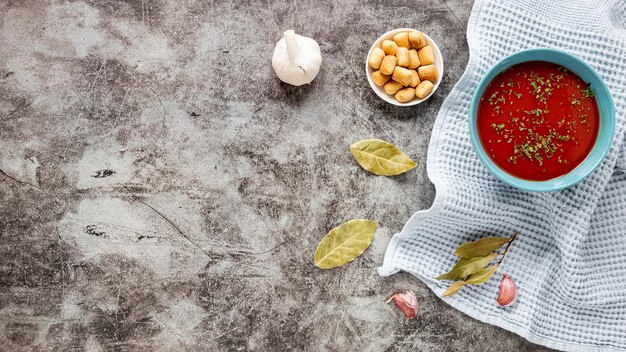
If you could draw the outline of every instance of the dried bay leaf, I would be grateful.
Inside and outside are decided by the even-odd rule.
[[[484,256],[491,252],[493,252],[500,248],[503,244],[507,243],[511,239],[508,237],[486,237],[472,242],[467,242],[458,247],[454,254],[462,258],[469,258],[479,256]]]
[[[366,139],[361,141],[357,142],[350,146],[351,153],[360,166],[366,170],[377,175],[390,176],[397,175],[413,169],[416,165],[404,152],[394,145],[385,141],[377,139]]]
[[[480,256],[469,258],[463,258],[459,260],[452,270],[447,273],[440,275],[435,279],[440,280],[455,280],[462,279],[481,270],[497,257],[497,253],[491,253],[485,256]]]
[[[324,269],[329,269],[343,265],[353,260],[364,252],[368,248],[372,241],[378,225],[373,221],[365,219],[356,219],[347,222],[332,229],[319,243],[314,254],[314,262],[317,267]]]
[[[467,285],[467,282],[463,281],[456,281],[452,283],[448,288],[442,295],[444,297],[450,296],[453,295],[459,291],[461,287]]]
[[[498,267],[498,265],[494,265],[485,268],[475,273],[470,275],[466,281],[469,284],[473,284],[475,285],[484,283],[488,281],[496,271]]]

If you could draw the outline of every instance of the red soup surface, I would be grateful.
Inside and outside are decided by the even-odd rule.
[[[585,82],[574,73],[559,65],[540,61],[532,61],[518,64],[510,67],[499,73],[489,85],[481,98],[478,110],[478,132],[483,147],[493,161],[502,169],[516,177],[536,181],[549,180],[568,173],[582,162],[592,149],[598,133],[599,115],[597,104],[592,91]]]

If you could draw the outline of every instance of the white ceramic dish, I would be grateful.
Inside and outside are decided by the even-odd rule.
[[[378,38],[371,47],[365,59],[366,74],[369,84],[374,91],[380,98],[389,103],[398,106],[411,106],[416,105],[426,100],[435,93],[439,86],[444,73],[444,65],[442,56],[440,50],[434,41],[424,32],[424,35],[429,44],[433,47],[434,58],[439,74],[439,79],[434,85],[433,91],[429,95],[422,99],[415,98],[409,102],[403,103],[398,102],[393,96],[388,94],[380,87],[375,84],[372,79],[372,74],[375,70],[370,67],[367,61],[372,51],[376,47],[381,47],[382,41],[387,39],[392,40],[393,36],[400,32],[417,31],[416,29],[404,28],[400,28],[389,31]]]

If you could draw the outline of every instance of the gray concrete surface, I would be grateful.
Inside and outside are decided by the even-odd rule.
[[[463,0],[377,1],[305,1],[98,0],[76,1],[3,0],[0,4],[0,325],[0,351],[243,351],[544,351],[513,334],[476,321],[447,306],[416,279],[404,273],[382,279],[375,274],[389,240],[415,211],[429,207],[435,192],[425,173],[425,157],[430,131],[440,104],[462,73],[468,58],[464,29],[472,4]],[[368,46],[382,33],[397,26],[423,29],[440,44],[447,68],[440,90],[429,102],[413,108],[395,108],[378,99],[365,81],[363,63]],[[357,216],[373,219],[381,225],[369,250],[354,263],[326,272],[313,267],[312,256],[318,241],[330,228]],[[317,39],[323,52],[323,69],[312,85],[296,88],[278,82],[269,63],[275,43],[288,28]],[[376,177],[361,170],[352,159],[347,146],[367,136],[390,140],[403,148],[419,165],[411,172],[395,178]],[[396,290],[414,289],[422,305],[419,318],[409,322],[385,300]]]

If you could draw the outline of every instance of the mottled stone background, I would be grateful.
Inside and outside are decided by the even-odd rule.
[[[98,0],[76,1],[4,0],[0,2],[0,322],[0,351],[189,351],[193,350],[324,351],[543,351],[509,332],[478,322],[448,307],[416,279],[404,273],[382,279],[375,273],[388,242],[414,211],[430,207],[435,192],[425,173],[426,148],[438,108],[463,71],[468,58],[464,29],[472,4],[464,0],[376,1],[304,1]],[[363,74],[366,51],[378,35],[397,26],[423,29],[441,45],[447,70],[439,91],[428,102],[413,108],[394,108],[374,96]],[[312,255],[319,240],[332,227],[358,216],[373,219],[381,225],[369,250],[354,263],[326,272],[313,267]],[[278,82],[269,63],[275,43],[288,28],[319,41],[323,54],[323,69],[312,85],[296,88]],[[382,138],[400,145],[419,165],[413,171],[395,178],[376,177],[361,170],[352,159],[347,146],[367,136]],[[407,322],[393,306],[383,304],[390,294],[401,289],[414,289],[423,307],[419,319]]]

